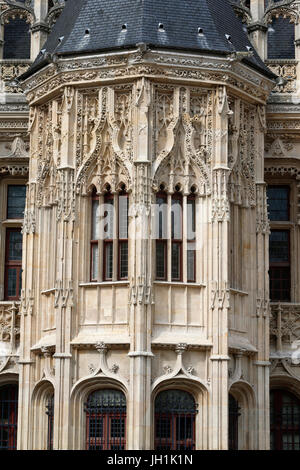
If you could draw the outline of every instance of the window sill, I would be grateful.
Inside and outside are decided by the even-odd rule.
[[[206,284],[202,283],[187,282],[171,281],[154,281],[154,284],[161,285],[179,286],[182,287],[192,287],[197,288],[202,287],[206,287]]]
[[[6,219],[2,221],[2,225],[9,226],[13,226],[18,225],[18,228],[22,226],[23,222],[23,218],[19,219]]]
[[[115,286],[125,285],[129,285],[129,281],[127,280],[123,281],[111,281],[95,282],[81,283],[80,282],[79,287],[95,287],[99,286],[101,287],[108,286],[112,286],[117,285]]]

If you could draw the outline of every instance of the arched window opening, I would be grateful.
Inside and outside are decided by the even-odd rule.
[[[30,59],[31,38],[30,33],[30,25],[22,18],[17,18],[13,19],[10,19],[8,23],[4,27],[4,36],[3,59]]]
[[[155,450],[195,450],[195,418],[197,411],[197,407],[193,396],[187,392],[179,390],[167,390],[159,394],[155,401]]]
[[[168,195],[164,189],[164,185],[161,185],[160,190],[156,195],[156,279],[161,281],[182,282],[196,282],[196,201],[195,188],[192,187],[190,196],[181,195],[181,189],[179,185],[175,187],[176,192],[172,195]]]
[[[18,387],[15,383],[10,385],[7,385],[0,388],[0,450],[15,450],[17,446],[17,430],[18,408]]]
[[[230,394],[229,397],[229,433],[228,431],[229,439],[229,445],[228,443],[229,450],[238,450],[239,443],[238,439],[239,429],[239,418],[241,414],[239,404],[237,400]]]
[[[48,418],[47,425],[47,450],[53,450],[53,440],[54,420],[54,394],[50,395],[52,396],[49,396],[47,401],[46,408],[46,414]]]
[[[295,25],[291,23],[289,18],[278,17],[273,19],[268,29],[268,59],[272,60],[281,59],[295,59]]]
[[[292,394],[284,390],[279,389],[271,391],[270,402],[271,446],[271,450],[300,450],[300,400]]]
[[[112,194],[108,184],[104,196],[98,196],[95,189],[92,194],[92,212],[91,245],[91,281],[101,281],[124,280],[128,279],[128,224],[129,200],[125,185],[123,184],[118,194]]]
[[[107,390],[98,390],[94,392],[88,397],[88,401],[85,405],[86,419],[86,450],[125,450],[126,446],[126,399],[124,394],[119,391],[105,389]]]

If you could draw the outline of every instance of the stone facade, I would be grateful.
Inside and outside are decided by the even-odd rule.
[[[298,57],[300,49],[299,1],[271,2],[267,8],[262,0],[232,1],[262,59],[284,80],[276,83],[242,61],[243,55],[220,57],[184,52],[157,51],[139,45],[136,50],[59,59],[22,81],[22,90],[14,80],[36,56],[65,2],[28,1],[30,2],[0,2],[2,27],[14,16],[23,15],[31,25],[31,56],[25,60],[0,60],[2,95],[0,106],[0,386],[19,382],[17,448],[22,449],[47,449],[49,442],[46,406],[48,398],[54,394],[53,421],[53,449],[86,449],[86,404],[89,394],[99,389],[119,390],[126,396],[126,449],[153,449],[155,445],[155,402],[160,393],[170,389],[190,392],[197,404],[194,441],[196,450],[227,450],[229,425],[228,400],[229,393],[239,404],[238,449],[270,449],[269,389],[287,389],[300,398],[300,366],[296,356],[300,335],[300,275],[297,262],[300,238],[299,227],[299,106]],[[128,277],[120,280],[115,236],[111,280],[103,275],[104,242],[99,240],[96,278],[91,279],[92,198],[104,202],[108,186],[116,206],[119,194],[127,193],[129,208]],[[156,262],[157,245],[152,222],[157,194],[166,194],[167,210],[171,211],[174,194],[180,195],[183,209],[180,280],[172,280],[172,242],[170,222],[166,244],[167,278],[157,279]],[[269,233],[274,227],[288,229],[291,234],[291,302],[269,302]],[[5,300],[5,279],[7,229],[22,227],[23,238],[22,288],[20,301]],[[268,25],[277,17],[288,17],[295,26],[295,59],[268,60],[267,43]],[[273,223],[268,220],[266,185],[290,185],[291,207],[289,223]],[[28,184],[24,220],[6,218],[8,185]],[[195,277],[189,278],[187,208],[191,194],[195,203]]]

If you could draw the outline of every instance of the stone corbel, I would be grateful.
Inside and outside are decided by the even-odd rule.
[[[65,104],[67,113],[70,114],[71,111],[73,106],[75,93],[75,89],[72,87],[66,86],[64,90],[63,99],[63,104]]]
[[[30,288],[27,292],[23,289],[22,288],[21,295],[21,300],[20,311],[23,316],[32,315],[33,313],[34,299],[33,292]]]
[[[103,375],[110,378],[117,380],[123,384],[127,389],[127,383],[126,379],[122,377],[119,373],[119,365],[115,364],[109,369],[107,362],[107,358],[108,346],[103,342],[98,342],[95,346],[96,350],[98,351],[100,356],[99,359],[99,363],[97,367],[94,367],[91,363],[89,367],[91,373],[90,377],[102,376]]]
[[[218,88],[218,113],[221,115],[226,115],[228,116],[233,115],[233,111],[230,109],[228,99],[226,88],[226,86],[224,86]]]
[[[55,368],[51,367],[51,360],[53,352],[52,352],[50,348],[46,346],[42,346],[41,348],[41,352],[45,360],[45,368],[44,366],[42,377],[46,379],[50,379],[51,380],[54,376],[54,369]]]
[[[175,351],[177,355],[177,360],[173,371],[169,366],[164,368],[164,374],[156,379],[154,381],[152,385],[152,390],[154,390],[157,386],[166,381],[172,379],[188,379],[199,384],[207,390],[210,386],[209,380],[205,383],[199,378],[193,375],[193,367],[191,366],[187,369],[184,365],[183,361],[183,357],[184,353],[188,350],[188,345],[184,343],[179,343],[176,347]]]
[[[238,353],[234,355],[235,359],[235,367],[231,377],[230,376],[229,385],[229,390],[233,384],[241,379],[242,379],[242,359],[243,355],[242,353]]]

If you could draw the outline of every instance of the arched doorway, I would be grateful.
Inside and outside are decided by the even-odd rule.
[[[239,442],[238,438],[239,432],[239,416],[241,415],[238,401],[230,394],[229,395],[229,428],[228,432],[229,440],[228,446],[229,450],[238,450]]]
[[[0,387],[0,450],[15,450],[17,446],[17,431],[18,409],[18,384],[10,384]]]
[[[180,390],[167,390],[162,392],[156,397],[155,404],[155,450],[195,450],[195,419],[197,411],[197,407],[194,398],[190,393]]]
[[[294,395],[286,390],[278,389],[271,390],[270,403],[271,443],[271,450],[300,450],[300,400]]]
[[[85,405],[86,419],[86,450],[125,450],[126,446],[126,398],[122,391],[106,389],[93,391],[89,396]]]

